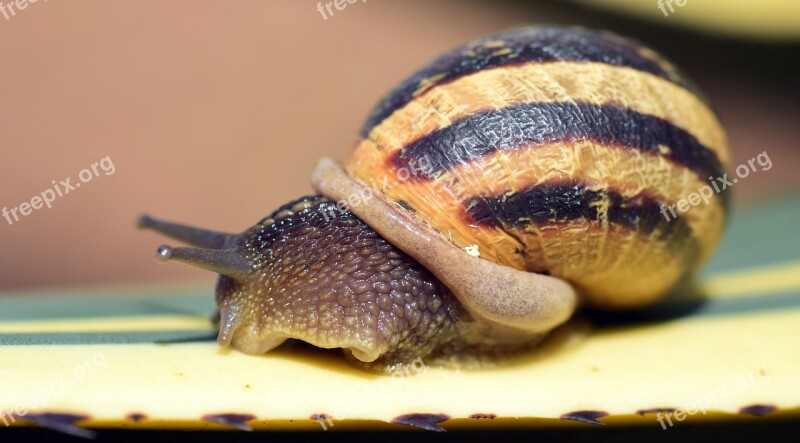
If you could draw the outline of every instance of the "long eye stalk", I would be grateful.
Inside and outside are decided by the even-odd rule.
[[[169,237],[196,247],[215,249],[224,249],[232,246],[237,238],[239,234],[232,234],[197,228],[177,223],[155,219],[145,214],[140,217],[138,221],[139,228],[144,229],[150,229]]]
[[[244,278],[252,271],[251,265],[241,252],[234,246],[238,235],[218,232],[191,227],[185,225],[159,220],[143,215],[139,220],[138,226],[143,229],[151,229],[170,237],[198,247],[183,247],[175,248],[165,245],[158,247],[155,256],[156,260],[163,263],[169,261],[177,261],[234,278]]]

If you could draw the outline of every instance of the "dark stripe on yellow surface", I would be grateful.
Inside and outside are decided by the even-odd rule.
[[[216,342],[217,336],[217,330],[200,330],[173,330],[110,332],[84,332],[48,333],[20,333],[0,334],[0,346],[69,345],[93,345],[100,344],[119,345],[142,344],[180,344],[193,343]]]
[[[367,137],[370,131],[387,117],[420,94],[437,86],[482,70],[527,63],[539,63],[563,61],[576,62],[594,62],[630,68],[660,77],[684,87],[702,99],[697,87],[677,73],[674,67],[652,51],[647,51],[637,43],[607,34],[576,28],[537,27],[514,31],[480,40],[446,53],[414,74],[386,96],[371,112],[361,131],[362,137]],[[670,71],[664,68],[670,66]]]
[[[656,305],[633,312],[629,311],[612,312],[604,311],[604,317],[597,316],[593,311],[593,321],[605,327],[623,326],[628,327],[632,325],[653,323],[676,317],[687,318],[714,317],[749,314],[761,314],[767,312],[785,313],[789,310],[800,309],[800,291],[789,290],[775,294],[753,294],[732,298],[715,298],[667,300]],[[114,345],[184,343],[216,343],[216,331],[159,331],[133,332],[41,333],[0,334],[0,346],[35,346],[94,345],[103,344]]]
[[[440,172],[499,150],[535,149],[535,145],[589,141],[604,145],[620,146],[664,157],[695,172],[702,180],[723,175],[723,168],[716,154],[683,129],[665,120],[615,105],[599,105],[580,103],[555,102],[551,103],[527,103],[501,109],[482,112],[460,120],[449,126],[433,132],[403,148],[390,158],[395,167],[407,169],[416,179],[430,179]]]

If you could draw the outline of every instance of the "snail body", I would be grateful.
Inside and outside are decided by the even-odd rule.
[[[719,242],[726,215],[726,195],[718,195],[682,214],[667,213],[669,207],[705,185],[709,178],[722,176],[728,159],[726,134],[696,87],[660,55],[633,42],[587,29],[527,28],[481,40],[442,55],[389,93],[368,117],[352,156],[341,166],[329,160],[319,161],[311,181],[322,195],[307,197],[288,204],[240,235],[222,234],[144,218],[142,224],[200,248],[159,248],[158,257],[190,263],[222,274],[216,289],[220,311],[220,343],[251,353],[264,353],[291,337],[322,347],[342,347],[359,362],[386,366],[434,354],[528,343],[567,320],[580,303],[608,309],[636,308],[655,302],[698,271]]]

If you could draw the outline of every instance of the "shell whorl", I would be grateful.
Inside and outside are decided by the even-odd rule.
[[[349,174],[379,191],[384,197],[410,211],[459,248],[476,247],[481,257],[514,268],[553,275],[570,281],[595,305],[610,307],[638,306],[658,298],[682,279],[695,273],[716,247],[725,222],[727,196],[720,194],[667,220],[660,209],[675,204],[723,173],[728,162],[727,138],[719,122],[695,87],[661,56],[636,43],[608,34],[585,30],[542,27],[524,29],[480,40],[445,54],[410,77],[382,100],[366,121],[354,153],[346,165]]]

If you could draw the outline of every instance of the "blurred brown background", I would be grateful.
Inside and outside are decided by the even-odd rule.
[[[321,156],[346,157],[362,119],[382,94],[439,53],[470,40],[518,26],[538,23],[579,24],[608,29],[646,42],[680,64],[706,92],[729,131],[735,165],[767,149],[774,165],[770,171],[755,173],[735,186],[737,204],[796,190],[800,133],[796,28],[779,9],[789,3],[716,2],[716,11],[700,0],[692,0],[665,18],[652,0],[629,15],[617,12],[606,2],[604,7],[553,1],[483,1],[373,0],[353,4],[324,21],[313,1],[209,0],[44,2],[39,0],[7,19],[0,14],[0,207],[15,207],[69,176],[75,184],[78,172],[109,155],[117,171],[101,176],[10,226],[0,217],[0,290],[111,284],[137,284],[172,281],[212,281],[214,276],[185,266],[159,266],[150,258],[161,237],[134,229],[137,215],[145,211],[161,217],[226,231],[241,231],[287,200],[312,192],[307,180],[314,160]]]

